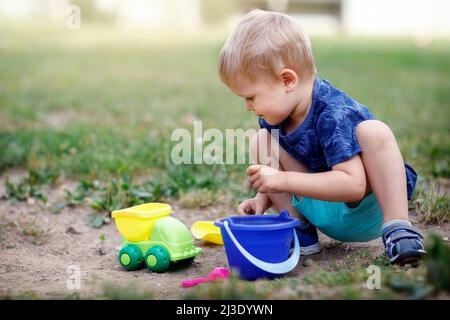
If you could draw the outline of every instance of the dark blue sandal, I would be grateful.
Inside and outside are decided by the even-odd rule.
[[[412,264],[417,263],[426,252],[422,241],[423,237],[421,233],[414,227],[402,224],[394,224],[383,230],[383,242],[385,246],[387,256],[392,264]]]

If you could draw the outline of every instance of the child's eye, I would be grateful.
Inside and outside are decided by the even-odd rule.
[[[249,97],[245,98],[247,101],[253,101],[253,98],[255,97]]]

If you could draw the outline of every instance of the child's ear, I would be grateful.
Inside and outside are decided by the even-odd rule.
[[[281,77],[285,86],[287,92],[290,92],[294,90],[298,83],[298,77],[296,73],[296,72],[291,69],[283,69],[281,73]]]

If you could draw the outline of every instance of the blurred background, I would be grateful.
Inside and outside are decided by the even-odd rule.
[[[71,5],[79,6],[83,22],[108,23],[119,27],[130,26],[145,28],[171,28],[176,27],[198,31],[212,24],[232,23],[251,8],[256,8],[287,13],[299,19],[306,30],[311,34],[323,34],[334,35],[338,34],[355,35],[411,36],[421,42],[428,42],[432,37],[450,36],[450,26],[448,15],[450,4],[444,0],[396,0],[392,1],[386,0],[374,1],[366,0],[177,0],[42,0],[0,0],[0,14],[2,18],[18,21],[26,21],[32,19],[63,21],[67,19]]]
[[[236,21],[254,7],[283,12],[295,17],[311,37],[319,76],[327,79],[370,108],[378,118],[390,125],[398,139],[404,158],[419,171],[424,190],[432,183],[445,191],[444,205],[448,207],[450,91],[450,2],[443,0],[253,0],[77,0],[0,0],[0,171],[7,174],[12,169],[19,168],[45,176],[106,181],[112,178],[147,179],[157,182],[141,201],[154,200],[164,195],[176,196],[181,192],[204,190],[213,193],[224,190],[231,191],[238,199],[249,191],[242,185],[244,165],[220,165],[172,166],[169,160],[171,131],[180,127],[193,130],[193,120],[203,120],[203,128],[258,128],[257,121],[217,78],[217,57],[220,49]]]

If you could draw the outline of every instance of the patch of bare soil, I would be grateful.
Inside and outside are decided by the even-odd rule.
[[[132,287],[139,292],[152,292],[155,299],[180,299],[191,290],[180,288],[182,280],[207,275],[213,268],[227,265],[224,247],[197,241],[196,245],[203,249],[203,253],[197,257],[191,265],[186,267],[170,269],[166,273],[158,274],[145,269],[129,272],[122,269],[117,260],[117,255],[121,242],[121,238],[113,222],[98,229],[87,228],[86,217],[93,211],[88,207],[65,208],[58,214],[51,213],[50,205],[63,201],[65,187],[72,191],[76,186],[76,182],[67,181],[49,191],[49,203],[45,206],[40,202],[32,200],[24,202],[12,203],[6,200],[0,200],[0,250],[2,259],[0,261],[0,297],[20,295],[32,291],[42,298],[62,298],[75,294],[81,297],[93,298],[101,297],[105,283],[120,287]],[[312,270],[311,263],[326,267],[333,263],[344,261],[352,251],[366,249],[374,258],[383,254],[383,246],[380,239],[365,243],[340,243],[320,234],[323,251],[304,260],[286,277],[296,277],[303,276]],[[209,208],[198,210],[178,208],[177,204],[172,204],[174,211],[173,216],[183,222],[189,228],[196,220],[216,220],[227,211],[229,216],[235,214],[233,209],[223,208]],[[427,226],[417,223],[418,217],[412,213],[412,221],[423,231],[434,230],[443,235],[449,236],[449,225],[439,226]],[[73,288],[73,270],[80,270],[80,289]],[[2,179],[0,179],[0,194],[4,192]]]

